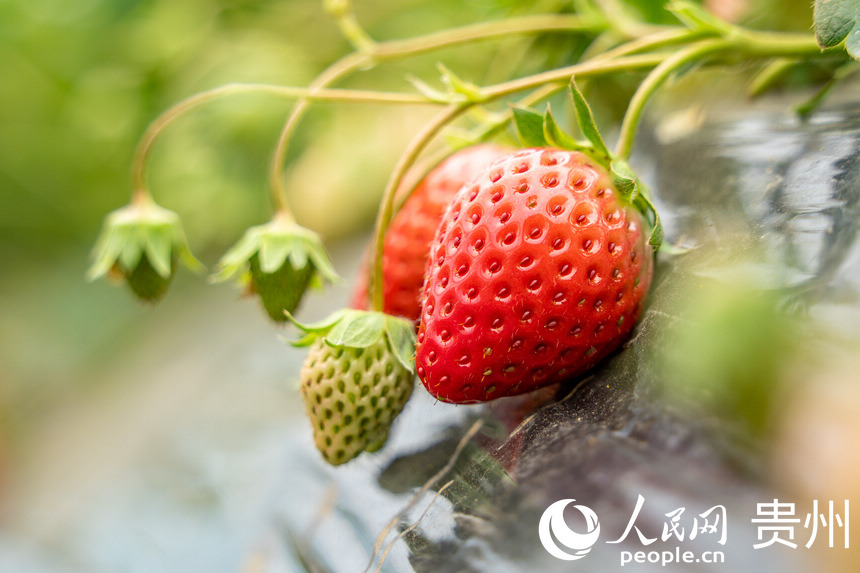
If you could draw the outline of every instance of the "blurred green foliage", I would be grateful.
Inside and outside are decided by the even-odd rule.
[[[689,282],[682,302],[673,310],[681,320],[667,332],[667,339],[657,357],[662,369],[661,381],[670,400],[689,405],[691,400],[703,408],[706,414],[732,423],[746,435],[765,437],[771,432],[777,400],[784,391],[782,385],[798,344],[798,319],[781,311],[779,295],[755,288],[750,281],[731,280],[726,282],[699,278]]]
[[[246,0],[6,0],[0,3],[0,170],[0,256],[16,255],[16,259],[59,256],[68,248],[89,248],[105,213],[125,203],[129,192],[128,173],[134,146],[146,125],[168,106],[193,93],[225,83],[239,81],[307,85],[319,71],[349,49],[318,1]],[[156,147],[151,175],[154,194],[168,207],[197,214],[187,220],[192,244],[224,248],[250,224],[259,222],[267,216],[266,167],[290,102],[246,95],[212,105],[181,122]],[[384,37],[399,37],[481,19],[492,9],[487,3],[387,3],[375,0],[358,5],[359,16],[372,32]],[[313,140],[313,116],[293,148],[293,157]]]

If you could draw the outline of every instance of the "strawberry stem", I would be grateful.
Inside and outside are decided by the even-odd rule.
[[[147,128],[137,146],[132,164],[133,202],[150,196],[146,179],[146,170],[154,144],[160,135],[178,119],[190,111],[221,97],[240,94],[268,94],[290,99],[303,99],[325,101],[340,101],[373,103],[420,104],[439,105],[424,96],[392,92],[378,92],[362,90],[328,90],[255,83],[231,83],[198,93],[179,102],[158,116]],[[274,196],[276,210],[289,213],[288,204],[279,196]]]
[[[269,185],[273,203],[277,210],[290,212],[289,205],[282,175],[290,141],[306,111],[310,107],[311,99],[304,96],[296,102],[279,136],[275,151],[269,167]],[[341,79],[367,64],[369,60],[365,54],[353,53],[336,62],[322,73],[309,85],[309,89],[314,91],[331,86]]]
[[[384,283],[383,262],[384,238],[393,217],[396,192],[409,167],[414,163],[428,143],[450,122],[467,110],[472,104],[464,102],[449,104],[428,123],[415,136],[399,159],[387,183],[377,216],[375,232],[375,247],[371,288],[372,309],[382,312],[384,307]]]
[[[625,160],[629,158],[639,121],[645,105],[651,96],[663,83],[670,75],[689,63],[697,61],[714,52],[722,50],[731,45],[727,40],[719,39],[717,40],[705,40],[691,45],[677,52],[666,59],[653,70],[639,86],[629,104],[623,119],[618,142],[614,152],[614,156]]]
[[[756,58],[767,57],[812,57],[819,56],[823,53],[813,36],[751,31],[733,27],[731,36],[698,41],[667,57],[646,77],[633,96],[623,119],[618,142],[615,151],[615,156],[624,159],[628,158],[631,152],[636,130],[645,105],[656,90],[675,72],[686,66],[701,62],[716,52],[736,52],[740,55]]]
[[[406,39],[375,42],[359,27],[351,8],[351,3],[329,0],[325,7],[337,20],[342,33],[358,50],[338,60],[326,69],[309,85],[309,89],[316,90],[331,86],[359,70],[368,69],[378,63],[403,59],[446,48],[520,34],[524,35],[548,32],[595,33],[606,29],[606,23],[592,15],[537,15],[512,18],[495,22],[483,22]],[[295,104],[281,131],[270,166],[269,183],[274,203],[278,209],[289,209],[282,176],[290,141],[311,104],[311,98],[301,98]],[[362,39],[352,35],[354,27],[360,28]],[[344,19],[347,12],[354,21],[347,25]]]

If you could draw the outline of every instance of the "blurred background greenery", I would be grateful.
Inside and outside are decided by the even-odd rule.
[[[283,348],[252,302],[239,302],[231,287],[207,287],[202,278],[182,273],[164,304],[154,309],[141,307],[123,290],[83,281],[89,251],[105,213],[126,203],[129,192],[129,165],[138,136],[159,113],[186,96],[224,83],[242,81],[302,86],[349,49],[318,0],[0,0],[0,522],[14,531],[23,519],[44,533],[69,530],[63,519],[32,518],[32,513],[60,511],[58,501],[113,480],[112,463],[121,464],[122,453],[142,449],[154,427],[170,430],[202,409],[212,424],[220,425],[232,407],[239,425],[256,416],[274,421],[301,412],[297,398],[283,395],[283,386],[296,375],[298,354]],[[266,179],[269,158],[291,103],[249,94],[210,104],[174,126],[157,145],[150,170],[151,189],[159,203],[181,214],[193,250],[209,265],[250,225],[264,222],[269,214]],[[285,175],[298,218],[328,238],[345,276],[353,273],[382,188],[398,153],[432,111],[426,109],[318,105],[304,121],[292,146]],[[365,71],[344,85],[408,91],[407,72],[436,85],[438,60],[472,82],[498,81],[571,61],[586,47],[582,40],[553,36],[537,40],[532,51],[528,40],[492,42],[465,49],[450,49]],[[572,1],[438,0],[356,1],[357,16],[373,38],[401,38],[518,13],[571,11]],[[755,27],[808,30],[812,15],[808,0],[710,3],[714,8],[734,6],[736,13]],[[617,97],[597,106],[605,122],[625,103],[631,87],[605,80]],[[348,286],[312,298],[310,313],[343,303]],[[651,19],[660,19],[661,0],[630,2]],[[221,392],[213,403],[206,377]],[[111,432],[140,439],[110,441]],[[72,522],[81,511],[68,510]]]

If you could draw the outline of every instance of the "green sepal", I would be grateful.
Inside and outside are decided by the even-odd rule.
[[[551,112],[551,108],[548,102],[546,111],[543,117],[543,135],[546,142],[551,146],[574,151],[591,152],[592,148],[587,144],[578,141],[559,126]]]
[[[574,78],[571,78],[570,89],[578,124],[583,135],[591,144],[595,153],[604,156],[607,160],[612,156],[609,150],[606,146],[594,120],[593,114],[590,107],[581,92],[576,85]]]
[[[461,95],[466,101],[478,103],[486,100],[486,96],[479,86],[461,79],[443,64],[438,63],[437,68],[441,74],[441,82],[448,88],[450,95]]]
[[[696,249],[693,247],[684,247],[672,244],[673,243],[663,243],[660,247],[660,253],[671,257],[682,256],[691,253]]]
[[[816,0],[814,6],[813,20],[816,39],[823,49],[837,46],[844,41],[847,52],[856,60],[860,60],[860,0]]]
[[[330,346],[335,347],[367,348],[379,340],[384,334],[384,314],[377,312],[357,311],[346,314],[340,321],[336,322],[324,337],[325,342]]]
[[[647,187],[635,173],[626,161],[619,159],[613,159],[610,164],[610,174],[613,184],[625,200],[631,203],[646,216],[651,226],[651,233],[649,237],[649,244],[656,250],[663,244],[664,232],[661,218],[650,197],[650,192]]]
[[[315,284],[319,284],[319,280],[337,282],[341,280],[333,267],[320,237],[315,233],[292,222],[276,218],[267,224],[251,227],[236,244],[225,253],[220,260],[215,274],[211,278],[212,282],[222,282],[237,276],[242,281],[248,266],[249,261],[255,254],[259,256],[260,268],[264,273],[274,273],[288,263],[295,269],[300,269],[310,264],[314,266]]]
[[[452,103],[452,98],[450,94],[436,89],[432,87],[422,80],[412,75],[407,75],[406,78],[420,94],[426,97],[433,102],[446,104],[447,103]],[[462,101],[465,99],[461,96],[455,101]]]
[[[303,332],[304,336],[295,341],[286,341],[295,347],[306,347],[321,339],[328,345],[334,348],[367,348],[376,343],[383,337],[387,340],[388,346],[402,366],[414,374],[414,357],[416,342],[413,323],[405,319],[384,314],[380,312],[350,309],[340,309],[321,321],[309,324],[302,323],[286,312],[287,319]]]
[[[626,201],[633,203],[639,194],[641,182],[638,177],[626,161],[619,159],[615,159],[610,164],[610,174],[613,184]]]
[[[117,271],[128,280],[141,264],[148,267],[163,280],[170,281],[174,272],[176,258],[196,273],[205,268],[191,253],[178,215],[159,206],[150,200],[144,200],[113,211],[106,218],[101,232],[92,252],[93,262],[85,275],[91,281],[106,275],[113,270]]]
[[[414,324],[407,320],[389,315],[385,315],[385,320],[384,329],[392,350],[400,363],[408,370],[413,373],[415,368],[414,362],[416,347],[416,338]]]
[[[412,75],[407,75],[407,80],[414,86],[417,91],[432,101],[439,103],[445,103],[466,102],[479,103],[486,100],[486,96],[479,86],[461,79],[443,64],[439,63],[437,67],[441,75],[441,82],[448,88],[444,92],[430,86],[422,80]]]
[[[287,311],[283,312],[288,320],[305,334],[297,340],[293,340],[283,339],[289,344],[295,347],[300,348],[309,346],[314,343],[317,339],[323,336],[348,313],[353,312],[349,309],[340,309],[322,320],[313,323],[305,324],[300,322]]]
[[[544,135],[544,115],[530,108],[514,105],[511,106],[517,132],[521,143],[525,147],[544,147],[549,145]]]
[[[731,24],[715,16],[697,4],[684,0],[674,0],[666,4],[666,9],[670,12],[686,27],[694,32],[699,32],[705,34],[713,34],[726,37],[734,33],[735,29]]]
[[[640,211],[646,215],[651,225],[651,231],[648,242],[655,250],[659,249],[663,243],[664,237],[664,230],[660,216],[651,199],[646,187],[639,181],[640,192],[634,203]]]

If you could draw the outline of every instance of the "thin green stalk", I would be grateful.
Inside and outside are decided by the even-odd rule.
[[[643,54],[608,60],[584,62],[536,74],[485,88],[482,92],[486,98],[485,101],[495,100],[515,93],[555,82],[568,82],[573,75],[587,77],[620,71],[632,71],[651,68],[659,64],[666,58],[666,54]]]
[[[614,152],[617,157],[626,159],[632,150],[633,142],[638,124],[645,105],[656,90],[677,70],[689,64],[702,61],[712,54],[719,52],[727,52],[736,53],[741,56],[760,57],[790,57],[794,56],[809,57],[823,54],[813,36],[793,34],[784,34],[735,29],[736,33],[724,38],[701,40],[682,49],[669,56],[652,71],[640,85],[631,100],[622,122],[618,142]]]
[[[639,120],[645,105],[651,96],[671,74],[689,63],[697,61],[714,52],[726,49],[731,46],[731,42],[723,39],[705,40],[687,47],[668,57],[651,72],[640,85],[631,100],[623,119],[618,142],[614,152],[615,156],[624,159],[629,157]]]
[[[370,53],[374,48],[376,43],[360,24],[357,19],[354,12],[351,0],[324,0],[324,5],[326,9],[334,18],[343,36],[348,40],[355,50],[361,53]]]
[[[517,34],[535,34],[549,32],[577,32],[600,31],[606,24],[596,18],[573,15],[536,15],[491,22],[484,22],[407,39],[373,42],[362,30],[361,36],[367,36],[366,40],[359,40],[357,36],[347,38],[361,51],[352,53],[337,61],[325,70],[308,87],[314,90],[331,86],[354,72],[379,62],[398,60],[445,48]],[[272,198],[276,210],[289,210],[281,175],[291,139],[310,105],[310,99],[302,98],[294,106],[280,134],[270,167],[269,181]],[[328,6],[341,26],[344,15],[343,10],[351,10],[351,6]],[[346,35],[351,33],[342,27],[342,32]]]
[[[232,83],[199,93],[179,102],[164,112],[149,125],[137,146],[132,164],[133,202],[137,202],[152,199],[146,184],[146,168],[154,143],[160,134],[176,120],[192,109],[224,96],[248,93],[270,94],[291,99],[303,98],[322,101],[338,101],[405,104],[439,104],[421,95],[359,90],[313,90],[304,88],[252,83]]]
[[[375,231],[375,245],[371,291],[372,309],[382,312],[384,307],[383,270],[383,261],[384,239],[393,216],[396,193],[401,181],[409,168],[413,164],[427,144],[449,123],[469,108],[473,103],[456,103],[448,105],[428,123],[422,129],[413,139],[400,157],[387,183],[377,216]]]
[[[497,21],[479,23],[402,40],[394,40],[378,43],[372,52],[375,59],[380,60],[399,59],[449,47],[513,35],[534,34],[549,32],[599,32],[606,29],[606,22],[594,18],[577,15],[559,15],[526,16]]]
[[[285,163],[290,141],[297,127],[311,103],[310,98],[300,98],[293,107],[287,120],[281,131],[269,168],[269,185],[273,203],[276,212],[290,212],[289,205],[282,176],[283,167]],[[337,61],[316,78],[308,87],[313,92],[330,86],[368,63],[367,55],[355,52]]]

